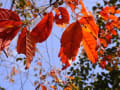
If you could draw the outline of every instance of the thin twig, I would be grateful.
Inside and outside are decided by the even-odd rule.
[[[5,50],[3,50],[3,51],[7,58],[8,58],[8,56]]]
[[[15,2],[15,0],[12,0],[12,3],[10,9],[11,11],[13,8],[13,6]]]

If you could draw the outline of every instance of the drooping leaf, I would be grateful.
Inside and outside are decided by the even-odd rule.
[[[69,25],[67,29],[63,32],[63,34],[61,38],[61,48],[59,53],[59,57],[61,58],[62,63],[66,64],[66,66],[62,68],[64,68],[64,69],[68,67],[71,63],[71,61],[75,60],[75,58],[77,55],[80,45],[80,43],[82,39],[82,29],[78,21],[76,22],[75,22]]]
[[[7,49],[11,41],[16,35],[19,30],[22,23],[18,21],[14,21],[10,20],[12,21],[4,20],[0,20],[0,51],[2,51],[5,47]]]
[[[27,29],[26,26],[22,31],[20,35],[19,36],[17,44],[17,51],[20,55],[21,52],[21,54],[25,54],[26,56],[26,69],[28,69],[32,60],[34,55],[35,55],[35,50],[36,44],[30,35],[30,33]]]
[[[69,18],[69,14],[66,8],[62,7],[57,8],[59,9],[55,9],[56,12],[55,17],[55,21],[58,26],[63,26],[67,24],[68,24],[70,19]],[[61,19],[60,17],[61,15]]]
[[[34,38],[35,42],[42,42],[46,40],[49,36],[52,30],[53,20],[53,13],[51,12],[49,13],[43,17],[43,19],[35,26],[36,27],[32,29],[34,30],[32,30],[30,36],[31,34],[32,38]]]
[[[96,62],[98,59],[98,55],[96,50],[97,42],[91,33],[90,33],[86,31],[82,28],[83,30],[83,46],[89,59],[92,63],[96,63]]]
[[[0,20],[9,20],[20,21],[20,19],[18,15],[19,14],[17,14],[13,11],[6,9],[0,8]]]
[[[22,24],[22,22],[20,20],[19,16],[14,12],[13,11],[1,8],[0,9],[0,51],[4,49],[4,48],[8,48],[9,45],[11,41],[16,35],[20,28]]]

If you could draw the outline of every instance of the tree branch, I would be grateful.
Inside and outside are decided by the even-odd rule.
[[[10,9],[11,11],[13,8],[13,6],[15,2],[15,0],[12,0],[11,6]]]

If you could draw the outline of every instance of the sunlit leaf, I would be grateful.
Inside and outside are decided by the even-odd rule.
[[[60,57],[62,62],[65,64],[66,64],[67,68],[71,63],[71,61],[75,60],[75,58],[77,55],[80,45],[80,43],[82,39],[82,29],[78,21],[76,22],[75,22],[69,25],[67,29],[63,32],[63,34],[61,38],[61,48],[59,53],[59,57]]]
[[[97,42],[91,33],[87,32],[84,30],[83,31],[83,46],[89,59],[92,63],[96,63],[97,60],[98,62],[98,55],[96,50]]]
[[[56,12],[55,17],[55,21],[58,26],[62,26],[62,27],[67,24],[69,23],[70,17],[69,19],[69,14],[66,8],[62,7],[57,8],[59,9],[55,9]],[[60,17],[61,15],[61,19]]]
[[[52,30],[53,20],[53,13],[51,12],[49,13],[43,17],[43,19],[35,26],[36,27],[32,29],[34,30],[32,30],[30,36],[31,34],[32,38],[34,38],[35,42],[42,42],[46,40],[49,36]]]
[[[19,36],[17,44],[17,52],[20,54],[21,53],[26,55],[26,69],[28,69],[32,60],[34,55],[35,55],[35,50],[36,44],[30,35],[30,33],[26,28],[26,26],[22,31],[20,35]]]

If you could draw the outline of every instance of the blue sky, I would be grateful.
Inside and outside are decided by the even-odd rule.
[[[0,86],[6,88],[6,90],[21,90],[21,84],[25,85],[23,87],[24,90],[34,90],[33,82],[39,78],[34,77],[34,67],[39,67],[35,64],[36,59],[37,61],[39,56],[40,60],[40,61],[43,65],[43,68],[45,68],[47,72],[48,70],[49,72],[50,68],[54,69],[57,68],[61,68],[61,63],[59,57],[58,59],[58,55],[60,47],[60,40],[59,38],[61,37],[62,33],[65,29],[57,27],[54,23],[52,32],[50,36],[45,42],[37,44],[37,47],[39,51],[39,53],[36,53],[36,55],[32,63],[31,64],[29,71],[25,71],[23,66],[23,62],[16,62],[15,59],[17,57],[22,57],[16,53],[15,48],[16,44],[15,44],[17,41],[17,37],[13,40],[10,46],[11,46],[11,50],[9,51],[12,56],[8,58],[6,58],[4,54],[2,54],[0,55],[0,59],[4,58],[5,60],[9,60],[8,62],[6,61],[4,62],[6,63],[0,62]],[[13,83],[9,83],[8,79],[5,78],[6,76],[10,74],[11,68],[13,66],[15,66],[20,72],[19,74],[15,75],[14,80],[15,78],[15,82]],[[87,8],[87,9],[91,11],[92,10],[92,6],[96,4],[97,2],[101,2],[104,0],[83,0],[85,5]],[[3,4],[2,8],[6,8],[9,9],[11,4],[11,0],[0,0],[1,4],[2,2]],[[42,0],[36,0],[37,4],[37,6],[40,6],[44,4],[40,2]],[[38,18],[35,22],[36,25],[40,20],[39,16]],[[44,0],[44,3],[48,2],[46,1],[48,0]],[[12,51],[14,54],[13,56],[11,52]],[[51,63],[52,67],[50,67],[49,63],[50,65]],[[40,68],[41,67],[37,68],[40,69]],[[38,73],[37,71],[36,73]],[[68,9],[69,11],[69,8]],[[22,56],[23,58],[23,55]],[[10,64],[11,63],[13,64]]]

